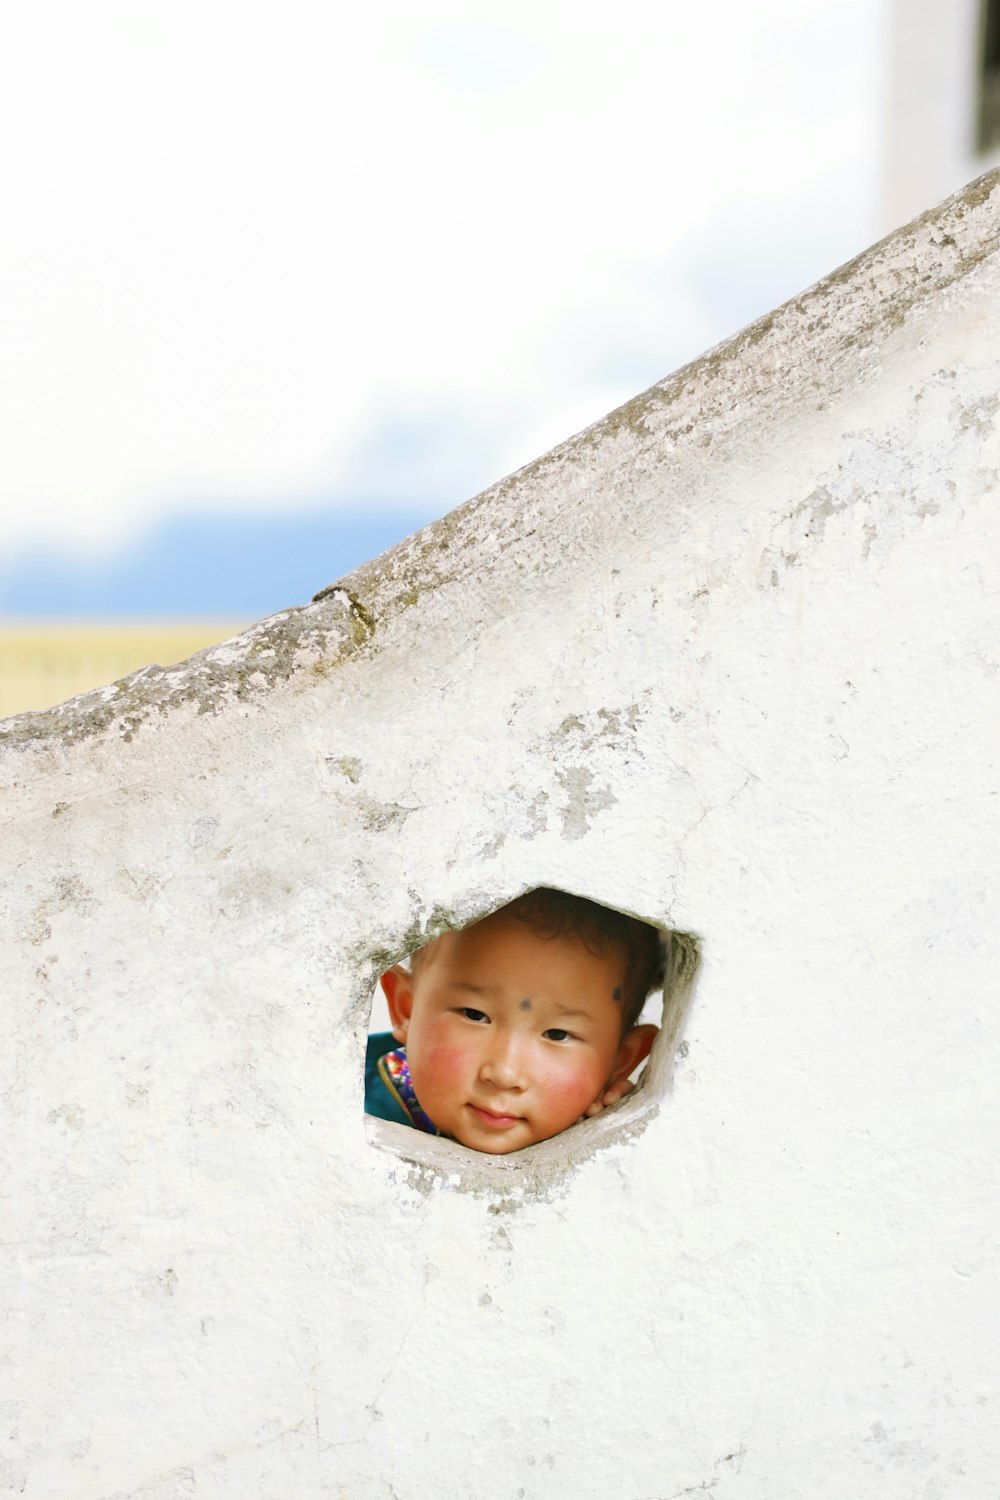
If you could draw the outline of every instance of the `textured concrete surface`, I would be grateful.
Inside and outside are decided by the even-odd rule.
[[[906,1500],[992,1493],[1000,1459],[995,1403],[998,882],[996,874],[1000,407],[1000,183],[994,174],[717,350],[320,596],[197,658],[1,726],[4,1138],[0,1476],[13,1494],[86,1500],[318,1496],[357,1500],[565,1497]],[[622,1109],[515,1158],[491,1159],[362,1118],[360,1066],[374,976],[422,938],[544,882],[570,888],[694,935],[703,959],[692,996],[680,983],[651,1085]]]

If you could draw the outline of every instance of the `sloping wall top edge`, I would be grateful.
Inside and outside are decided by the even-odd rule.
[[[235,638],[168,669],[151,667],[50,710],[24,714],[0,724],[0,745],[15,750],[57,740],[63,747],[110,730],[128,736],[175,705],[194,702],[198,712],[216,713],[228,703],[258,698],[308,664],[328,672],[357,651],[376,649],[384,627],[430,592],[476,578],[487,542],[491,551],[531,547],[535,522],[561,506],[572,488],[573,508],[565,524],[579,521],[581,504],[604,504],[609,478],[637,456],[662,464],[665,453],[677,456],[710,438],[717,455],[752,412],[758,428],[821,392],[829,396],[877,367],[888,337],[1000,254],[1000,169],[994,169],[796,297],[534,461],[317,594],[312,604],[282,611]]]

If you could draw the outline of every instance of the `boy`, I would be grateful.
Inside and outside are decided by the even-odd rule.
[[[630,1091],[629,1075],[649,1053],[658,1028],[636,1023],[647,995],[662,982],[662,953],[658,931],[647,924],[564,892],[540,887],[467,928],[442,934],[412,956],[410,971],[398,965],[382,977],[393,1031],[370,1037],[366,1065],[366,1112],[451,1138],[479,1151],[503,1155],[556,1135],[584,1117],[595,1115]]]

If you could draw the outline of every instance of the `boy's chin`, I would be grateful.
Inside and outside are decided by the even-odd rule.
[[[468,1148],[482,1154],[499,1155],[512,1154],[536,1143],[530,1140],[515,1142],[484,1142],[480,1140],[458,1141]]]
[[[535,1135],[530,1130],[514,1129],[497,1133],[474,1128],[467,1130],[463,1130],[450,1137],[467,1148],[483,1154],[496,1155],[512,1154],[562,1133],[562,1131],[554,1131],[547,1135]]]
[[[446,1137],[469,1149],[483,1154],[496,1155],[507,1155],[535,1143],[529,1133],[516,1129],[509,1132],[493,1133],[477,1127],[464,1128],[461,1123],[452,1131],[445,1129],[443,1133]]]

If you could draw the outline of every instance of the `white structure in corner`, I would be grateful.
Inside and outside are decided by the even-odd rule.
[[[1000,799],[996,794],[1000,561],[1000,177],[993,175],[722,347],[326,593],[185,664],[5,725],[0,893],[4,915],[3,1313],[0,1469],[6,1491],[34,1500],[466,1500],[579,1500],[712,1494],[714,1500],[922,1500],[994,1494],[1000,1462],[996,1382]],[[704,960],[678,1048],[660,1047],[658,1081],[637,1103],[515,1158],[488,1158],[385,1125],[369,1141],[361,1111],[361,1059],[374,975],[419,939],[541,882],[566,887],[697,935]]]
[[[888,0],[889,78],[883,200],[880,215],[886,231],[892,230],[1000,160],[1000,0]]]

